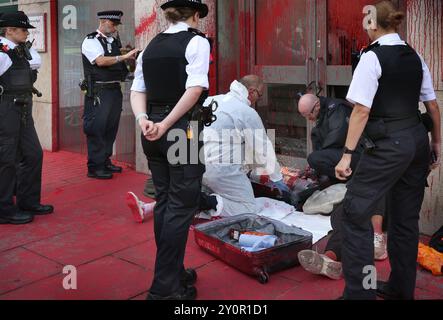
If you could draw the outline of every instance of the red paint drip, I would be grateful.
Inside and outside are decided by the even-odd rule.
[[[140,23],[138,27],[136,28],[135,32],[136,36],[138,36],[149,30],[149,29],[155,22],[157,18],[157,14],[155,9],[154,7],[153,11],[150,16],[146,17],[147,18],[142,18]]]

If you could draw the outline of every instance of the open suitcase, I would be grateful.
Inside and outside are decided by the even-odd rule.
[[[249,275],[256,277],[259,282],[263,284],[267,284],[270,278],[269,274],[299,265],[298,254],[300,251],[312,248],[312,234],[299,228],[288,226],[278,221],[255,215],[241,215],[224,219],[203,224],[196,226],[194,230],[196,243],[204,250],[233,267]],[[256,252],[250,252],[242,250],[236,241],[231,239],[231,234],[232,230],[252,231],[275,235],[279,237],[281,243],[271,248]]]

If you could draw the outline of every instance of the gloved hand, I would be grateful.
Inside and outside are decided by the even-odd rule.
[[[276,189],[279,190],[280,194],[283,195],[286,193],[290,193],[290,191],[289,187],[285,184],[283,180],[279,180],[281,181],[274,182],[270,181],[268,185],[272,190]]]

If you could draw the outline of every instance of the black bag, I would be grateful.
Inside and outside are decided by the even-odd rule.
[[[430,243],[430,247],[431,247],[441,253],[443,253],[443,228],[442,226],[432,237]]]

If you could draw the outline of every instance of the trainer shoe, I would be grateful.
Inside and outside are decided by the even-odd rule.
[[[374,259],[377,261],[383,261],[387,259],[388,257],[386,236],[383,234],[379,234],[375,233],[374,236],[374,250],[375,254]]]
[[[139,200],[137,196],[132,192],[128,192],[126,199],[127,204],[131,211],[134,218],[137,223],[143,223],[144,219],[144,214],[142,206],[143,206],[143,202]]]
[[[338,280],[342,279],[342,263],[335,261],[324,255],[311,250],[301,251],[298,255],[299,261],[302,267],[307,271],[314,274],[322,275],[334,280]]]

